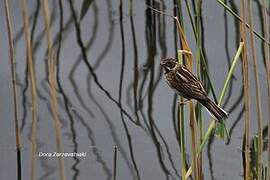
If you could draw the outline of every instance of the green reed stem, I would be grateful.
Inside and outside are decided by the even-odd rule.
[[[202,36],[201,27],[202,21],[201,23],[202,9],[202,2],[201,0],[197,0],[196,3],[195,7],[196,11],[195,13],[196,31],[196,38],[197,36],[196,46],[197,52],[196,50],[197,69],[197,76],[202,82],[203,78],[204,80],[202,72],[207,73],[209,73],[202,69],[201,62],[201,57],[204,56],[204,55],[201,50],[202,49],[203,49],[202,45],[202,41],[201,36]],[[198,105],[198,115],[197,119],[199,128],[198,139],[197,143],[199,144],[197,146],[198,148],[202,140],[203,132],[203,122],[201,114],[201,106],[198,102],[197,107]],[[197,164],[198,172],[198,179],[202,179],[203,174],[202,169],[202,153],[199,153],[198,156],[198,166]]]
[[[243,22],[243,19],[228,6],[221,0],[217,0],[226,10],[232,14],[235,18],[241,22]],[[257,37],[263,41],[263,42],[268,44],[268,46],[270,46],[270,42],[260,34],[256,31],[254,30],[253,32]],[[250,28],[250,25],[246,23],[245,22],[246,27]]]
[[[233,75],[233,73],[235,69],[243,48],[244,44],[243,42],[240,42],[240,44],[229,71],[224,84],[220,97],[218,101],[219,102],[218,105],[220,105],[224,97],[224,96],[229,84],[229,82],[231,79]],[[201,153],[207,141],[212,133],[213,129],[214,129],[216,124],[216,120],[212,120],[212,121],[208,127],[208,129],[204,136],[203,137],[202,141],[199,147],[197,152],[197,156]],[[188,170],[186,174],[185,179],[186,179],[191,175],[192,171],[192,165]],[[194,163],[193,161],[192,164]]]
[[[207,61],[205,56],[203,52],[203,50],[201,46],[198,46],[197,49],[198,52],[200,52],[200,54],[202,61],[200,62],[201,64],[202,72],[204,72],[208,81],[209,81],[209,87],[212,93],[213,97],[215,101],[216,102],[217,102],[217,98],[214,90],[215,89],[212,82],[211,78],[210,78],[208,73],[209,71],[207,69]],[[199,41],[198,33],[197,32],[197,28],[194,23],[192,16],[190,7],[189,2],[189,0],[185,0],[185,2],[188,14],[192,27],[193,33],[195,37],[196,43]]]
[[[180,105],[178,105],[179,109],[179,125],[178,129],[180,145],[181,153],[181,171],[182,177],[185,177],[186,173],[186,154],[185,135],[185,130],[184,111],[184,107]],[[177,0],[176,2],[178,7],[178,12],[177,16],[179,20],[180,21],[176,21],[176,25],[179,29],[179,25],[179,23],[183,30],[184,32],[184,22],[182,12],[182,4],[181,0]],[[177,52],[179,64],[184,64],[183,59],[183,55],[181,50],[178,50]],[[182,104],[183,100],[183,97],[179,97],[179,100]],[[179,38],[179,40],[181,44],[181,40]],[[179,32],[178,32],[179,34],[181,33]]]
[[[221,105],[225,95],[225,93],[230,83],[229,83],[232,77],[238,61],[242,51],[244,43],[242,42],[241,41],[238,49],[231,66],[226,78],[223,88],[221,92],[221,94],[219,98],[218,103],[219,107]],[[209,126],[207,131],[203,138],[203,140],[201,144],[197,153],[201,152],[204,147],[205,144],[209,138],[213,129],[214,129],[216,121],[214,119]]]
[[[185,127],[184,114],[184,110],[183,106],[179,106],[179,126],[178,130],[180,139],[181,156],[181,167],[182,177],[185,177],[186,175],[186,155],[185,138]],[[182,52],[178,50],[178,60],[179,64],[183,64],[183,59]],[[180,98],[180,102],[183,102],[183,98],[181,96]]]

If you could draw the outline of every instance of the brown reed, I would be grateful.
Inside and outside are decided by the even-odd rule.
[[[31,139],[31,180],[35,180],[36,178],[36,157],[37,147],[36,143],[37,135],[37,93],[36,82],[35,69],[33,63],[32,51],[32,47],[29,32],[29,19],[27,5],[25,0],[20,0],[24,26],[24,33],[26,52],[27,56],[28,76],[30,80],[31,98],[31,108],[32,118]]]
[[[241,38],[244,43],[243,49],[242,60],[243,83],[244,89],[244,106],[245,110],[244,115],[244,129],[243,136],[244,136],[243,140],[243,144],[244,158],[245,156],[244,163],[244,174],[245,180],[249,180],[251,178],[250,169],[250,152],[249,154],[250,148],[250,115],[249,94],[249,77],[248,70],[249,72],[248,65],[248,52],[246,42],[246,25],[245,27],[246,22],[245,1],[241,0],[240,7],[242,21],[240,25],[240,30]]]
[[[16,143],[17,161],[17,179],[21,179],[21,139],[19,126],[18,113],[17,94],[16,81],[17,83],[16,76],[16,64],[14,47],[13,42],[13,35],[11,17],[10,19],[9,5],[8,0],[5,0],[5,10],[7,29],[8,33],[9,51],[9,55],[11,71],[11,78],[12,82],[11,82],[13,97],[13,109],[14,113],[13,114],[14,118],[15,130]]]
[[[254,42],[255,43],[253,31],[254,31],[253,24],[252,1],[250,0],[248,2],[249,10],[249,14],[248,12],[249,18],[249,22],[250,26],[249,31],[250,29],[249,35],[250,33],[250,43],[252,56],[253,64],[254,75],[256,92],[256,101],[257,115],[258,143],[258,148],[257,167],[257,179],[262,179],[263,161],[263,136],[262,132],[263,128],[263,119],[261,103],[260,86],[259,76],[257,66],[257,55],[255,46]]]
[[[63,147],[61,139],[61,124],[58,115],[58,104],[57,100],[56,81],[56,66],[55,55],[52,48],[52,39],[50,29],[50,14],[49,10],[48,1],[47,0],[43,0],[42,3],[44,19],[45,26],[48,50],[48,62],[49,82],[49,89],[51,97],[51,107],[53,118],[54,130],[55,128],[56,141],[57,151],[61,153],[63,152]],[[58,163],[60,174],[60,178],[61,180],[65,180],[66,178],[65,173],[64,160],[62,156],[58,157]]]
[[[270,180],[270,174],[269,176],[270,166],[270,141],[269,143],[270,137],[270,129],[269,131],[270,125],[270,69],[269,45],[266,43],[267,42],[269,41],[269,23],[267,11],[267,2],[266,0],[262,0],[263,15],[263,19],[264,33],[266,42],[263,43],[265,44],[264,45],[265,61],[266,69],[267,89],[268,95],[268,132],[268,165],[267,171],[268,169],[267,175],[268,180]]]

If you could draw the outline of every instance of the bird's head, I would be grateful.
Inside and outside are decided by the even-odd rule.
[[[166,73],[170,72],[174,67],[175,69],[175,67],[177,64],[177,60],[173,58],[164,58],[166,59],[162,59],[160,63],[160,64],[163,68],[165,70],[165,74]]]

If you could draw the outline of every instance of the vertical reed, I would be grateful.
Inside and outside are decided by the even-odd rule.
[[[249,9],[249,19],[250,29],[249,27],[250,33],[249,31],[250,37],[250,42],[252,57],[253,63],[254,75],[256,91],[256,102],[257,114],[258,142],[258,148],[257,166],[257,179],[260,180],[262,179],[263,161],[262,162],[263,154],[263,139],[262,135],[263,123],[263,119],[261,105],[260,85],[258,72],[257,67],[257,59],[256,50],[254,42],[253,25],[252,1],[250,0],[248,1]]]
[[[178,130],[179,136],[178,134],[180,144],[181,156],[181,173],[182,177],[186,177],[187,170],[186,163],[186,153],[185,134],[185,125],[184,112],[184,108],[182,105],[178,105],[179,112],[178,115]],[[184,30],[184,23],[182,11],[182,2],[181,0],[177,0],[176,3],[176,4],[178,8],[177,11],[178,9],[177,15],[175,12],[175,16],[178,17],[180,25]],[[177,52],[178,60],[178,61],[180,64],[184,64],[183,59],[183,55],[181,51],[179,49]],[[183,103],[183,97],[179,97],[179,100],[180,104]],[[175,38],[177,34],[176,28],[175,31]],[[177,29],[177,25],[175,23],[175,25]],[[175,41],[177,45],[177,40],[175,40]]]
[[[267,0],[262,0],[263,12],[263,22],[265,39],[264,46],[265,57],[266,73],[268,98],[268,135],[268,165],[267,171],[268,169],[267,175],[268,180],[270,180],[270,174],[269,176],[270,166],[270,141],[269,143],[270,137],[270,129],[269,131],[270,125],[270,71],[269,46],[267,43],[269,42],[269,23],[267,11]],[[269,1],[268,2],[269,4]]]
[[[218,105],[221,106],[223,100],[226,92],[228,88],[229,84],[229,83],[231,80],[235,69],[240,56],[241,55],[244,43],[242,41],[239,46],[233,61],[229,71],[226,77],[226,79],[223,87],[218,101]],[[200,153],[203,149],[206,142],[209,138],[211,134],[213,129],[215,128],[216,122],[215,120],[212,120],[211,124],[208,127],[208,129],[206,133],[205,133],[199,148],[197,153]]]
[[[116,178],[117,176],[117,154],[118,150],[117,146],[114,146],[113,151],[113,180],[114,180],[118,179]]]
[[[250,25],[243,21],[242,17],[241,17],[228,6],[222,1],[224,0],[217,0],[227,11],[228,12],[232,15],[239,21],[243,23],[244,23],[247,28],[250,28]],[[255,35],[256,36],[260,39],[265,43],[269,45],[270,45],[270,42],[265,40],[267,39],[265,38],[260,34],[256,31],[254,29],[253,32]]]
[[[241,22],[241,26],[240,30],[241,38],[244,43],[243,49],[242,60],[243,83],[244,91],[244,106],[245,110],[244,115],[244,132],[243,137],[244,135],[243,141],[244,161],[244,176],[246,180],[248,180],[251,178],[250,175],[250,152],[249,154],[250,148],[250,137],[249,133],[250,129],[249,108],[249,88],[248,61],[248,55],[246,42],[246,22],[245,1],[241,0],[240,6],[241,16],[243,22]]]
[[[189,116],[190,120],[189,124],[191,133],[191,142],[192,160],[193,162],[192,167],[194,174],[194,178],[195,180],[199,180],[199,171],[197,155],[196,156],[198,140],[197,137],[197,122],[194,115],[195,115],[194,110],[194,106],[192,101],[190,101],[189,104]],[[192,62],[188,61],[187,62],[187,68],[192,71]]]
[[[186,177],[186,171],[187,173],[186,166],[186,154],[185,137],[185,127],[184,114],[184,110],[183,106],[179,105],[179,126],[178,128],[179,138],[181,153],[181,171],[182,177]],[[181,64],[183,64],[183,59],[181,51],[178,50],[178,62]],[[183,97],[179,97],[179,99],[180,103],[183,103]]]
[[[29,33],[29,19],[27,5],[25,0],[20,0],[24,26],[24,34],[26,51],[27,59],[28,76],[30,80],[31,98],[31,108],[32,118],[31,139],[31,178],[29,179],[34,180],[36,179],[36,154],[37,146],[36,141],[37,137],[37,95],[36,82],[35,69],[33,64],[32,49],[31,41]]]
[[[201,15],[202,1],[200,0],[196,0],[195,10],[196,9],[195,15],[196,19],[195,18],[196,26],[196,30],[195,34],[196,38],[196,51],[197,69],[197,75],[198,79],[203,79],[202,75],[201,62],[201,55],[200,51],[202,48],[201,35],[202,37],[201,30]],[[198,139],[201,143],[202,139],[203,133],[203,122],[201,114],[201,106],[198,102],[198,112],[197,121],[199,126],[197,127],[199,128]],[[198,156],[198,178],[202,179],[202,153],[200,152]]]
[[[56,81],[56,63],[54,53],[52,47],[52,41],[50,29],[50,18],[49,14],[50,14],[47,0],[43,0],[42,3],[44,19],[45,25],[47,42],[48,46],[48,62],[49,82],[49,87],[51,98],[51,107],[53,118],[53,122],[55,130],[56,138],[57,151],[59,152],[63,152],[63,147],[61,139],[61,126],[58,115],[58,104],[57,100]],[[59,156],[58,159],[60,174],[60,178],[61,180],[65,180],[66,178],[65,174],[64,161],[63,157]]]
[[[189,122],[191,137],[191,142],[192,158],[193,164],[192,162],[192,167],[194,178],[195,180],[199,179],[198,167],[197,154],[196,156],[198,141],[197,133],[197,123],[194,114],[194,108],[193,103],[191,100],[189,103]],[[187,64],[186,65],[188,69],[192,71],[192,55],[191,50],[188,45],[184,32],[181,26],[177,17],[174,17],[175,20],[178,28],[179,36],[182,46],[184,55],[185,55]]]
[[[13,37],[12,24],[10,16],[8,0],[5,0],[5,10],[7,29],[8,33],[9,51],[9,55],[11,71],[12,85],[11,83],[12,88],[13,98],[13,109],[14,113],[13,114],[14,118],[15,130],[16,143],[17,163],[17,179],[20,180],[21,178],[21,139],[19,126],[18,113],[17,94],[16,81],[17,83],[16,76],[16,64],[14,48],[13,41]]]

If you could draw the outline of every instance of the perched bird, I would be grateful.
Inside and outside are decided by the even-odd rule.
[[[169,86],[179,95],[187,99],[188,100],[195,99],[210,111],[210,112],[214,117],[214,118],[220,122],[222,119],[227,118],[228,115],[229,114],[217,105],[210,99],[208,98],[207,94],[200,81],[184,66],[178,63],[176,59],[172,58],[164,58],[166,59],[162,59],[160,65],[163,67],[164,71],[165,78]]]

